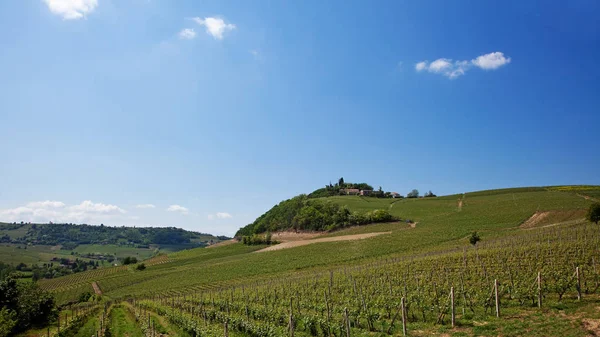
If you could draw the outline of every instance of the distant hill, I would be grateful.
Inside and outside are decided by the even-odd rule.
[[[115,227],[100,225],[101,226],[82,224],[54,224],[8,223],[0,223],[0,243],[43,245],[60,245],[64,249],[73,249],[80,245],[89,244],[106,244],[135,246],[137,248],[147,248],[151,245],[190,245],[203,246],[223,240],[230,239],[226,237],[219,237],[208,234],[200,233],[172,227],[161,228],[157,227]]]

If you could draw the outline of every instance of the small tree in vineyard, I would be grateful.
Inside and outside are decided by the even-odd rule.
[[[586,216],[586,219],[597,224],[600,220],[600,203],[596,203],[591,205]]]
[[[473,232],[469,240],[472,245],[476,245],[481,239],[478,234],[477,232]]]

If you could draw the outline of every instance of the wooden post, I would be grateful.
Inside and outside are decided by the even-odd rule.
[[[542,304],[542,295],[541,278],[541,272],[538,272],[537,280],[538,288],[538,307],[541,308]]]
[[[494,281],[495,300],[496,308],[496,316],[499,317],[500,317],[500,306],[498,290],[498,283],[496,278]]]
[[[48,326],[47,331],[47,337],[50,337],[50,329]]]
[[[581,291],[581,287],[580,272],[579,267],[576,267],[577,287],[576,285],[577,288],[578,296],[577,296],[579,301],[581,300],[582,296]]]
[[[350,324],[348,315],[348,311],[347,307],[345,308],[344,309],[344,315],[346,331],[346,337],[350,337]]]
[[[401,312],[403,331],[403,336],[407,336],[406,317],[405,301],[405,297],[402,297],[401,300]]]
[[[225,320],[224,327],[224,337],[228,337],[228,324],[227,320]]]
[[[454,287],[451,287],[450,295],[451,303],[451,324],[454,329],[455,326],[455,312],[454,293]]]
[[[293,311],[293,298],[290,298],[290,305],[289,322],[290,336],[293,337],[294,337],[294,330]]]

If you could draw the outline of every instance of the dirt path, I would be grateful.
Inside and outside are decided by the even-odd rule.
[[[370,233],[350,235],[322,238],[301,240],[295,241],[290,241],[286,242],[276,245],[272,246],[256,251],[257,252],[264,252],[297,247],[311,244],[315,243],[330,242],[343,241],[358,240],[373,237],[384,234],[391,234],[391,232],[378,232],[376,233]]]
[[[102,292],[98,284],[94,281],[93,283],[92,281],[92,286],[96,295],[102,295]]]
[[[577,193],[576,195],[585,199],[588,200],[596,202],[600,202],[600,200],[586,195],[584,195]]]

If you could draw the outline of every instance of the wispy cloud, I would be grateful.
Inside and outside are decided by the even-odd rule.
[[[234,217],[230,213],[224,212],[218,212],[215,214],[209,214],[208,217],[209,220],[216,219],[214,218],[221,219],[226,219]]]
[[[208,17],[204,18],[196,17],[192,19],[200,25],[206,27],[206,33],[212,36],[216,39],[220,40],[224,38],[224,34],[237,28],[235,24],[227,23],[221,18],[217,17]]]
[[[62,17],[65,20],[72,20],[84,18],[89,14],[94,11],[98,4],[98,0],[43,0],[47,5],[51,12]]]
[[[179,38],[182,39],[190,40],[195,38],[196,37],[196,33],[194,30],[194,29],[187,28],[182,30],[178,33]]]
[[[136,208],[143,209],[148,209],[155,208],[156,206],[152,204],[139,204],[135,206]]]
[[[126,213],[126,211],[118,206],[110,204],[99,203],[95,203],[89,200],[84,201],[79,204],[68,206],[64,203],[59,201],[48,201],[38,201],[30,202],[25,205],[10,209],[0,210],[0,221],[7,221],[11,222],[16,221],[39,222],[89,222],[98,222],[117,218]]]
[[[511,57],[505,57],[502,52],[494,52],[479,56],[472,60],[461,60],[453,61],[452,59],[440,58],[430,63],[427,61],[422,61],[415,64],[415,70],[418,72],[427,71],[431,73],[440,74],[449,78],[454,79],[463,75],[474,66],[485,70],[494,70],[511,62]]]
[[[185,207],[178,205],[170,205],[167,209],[167,211],[172,212],[178,212],[182,214],[187,214],[189,213],[189,209]]]

